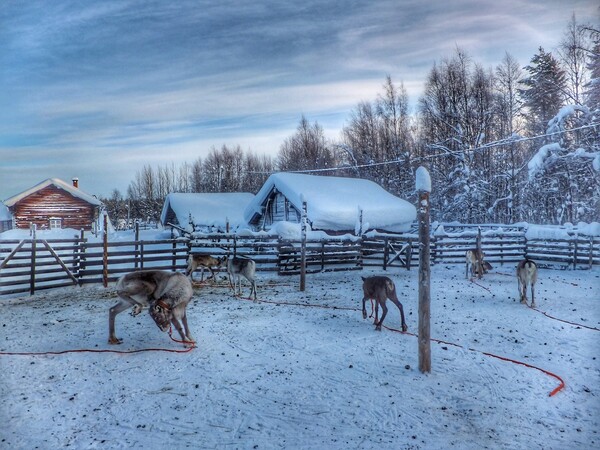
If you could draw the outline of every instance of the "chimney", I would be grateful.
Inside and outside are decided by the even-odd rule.
[[[77,177],[73,178],[72,181],[73,187],[78,188],[78,181],[79,181]]]

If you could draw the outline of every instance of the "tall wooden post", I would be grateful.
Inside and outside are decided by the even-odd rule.
[[[103,284],[105,288],[108,287],[108,228],[107,215],[104,215],[104,220],[103,227],[104,225],[103,234]]]
[[[302,200],[301,233],[301,256],[300,279],[300,291],[305,291],[306,277],[306,251],[307,217],[307,206],[306,201]]]
[[[416,188],[418,195],[418,214],[420,247],[419,258],[419,310],[418,314],[419,320],[418,344],[419,358],[419,368],[422,373],[431,373],[431,367],[430,322],[430,210],[429,199],[431,188],[431,180],[428,171],[423,167],[418,167],[416,174]]]
[[[36,224],[32,223],[30,227],[30,233],[32,237],[31,242],[31,257],[30,280],[30,295],[34,295],[35,291],[35,279],[36,257],[36,249],[37,245],[36,230]]]

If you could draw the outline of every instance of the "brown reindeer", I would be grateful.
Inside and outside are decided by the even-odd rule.
[[[196,255],[190,254],[188,260],[188,265],[186,271],[186,276],[189,276],[193,282],[193,273],[200,267],[202,268],[201,277],[201,281],[203,281],[205,267],[209,269],[211,273],[211,278],[215,280],[215,273],[213,268],[218,268],[223,265],[227,258],[225,255],[221,258],[215,258],[209,255]]]
[[[471,249],[466,251],[466,278],[469,279],[469,270],[470,268],[471,278],[472,278],[477,274],[477,278],[482,278],[483,275],[493,268],[488,262],[484,261],[485,254],[479,249]]]
[[[537,280],[537,274],[538,272],[536,263],[532,260],[526,258],[517,264],[517,275],[519,291],[521,303],[527,304],[527,286],[531,285],[531,297],[532,295],[531,308],[535,307],[534,286]]]
[[[116,285],[116,290],[119,297],[119,302],[109,309],[109,344],[119,344],[123,341],[115,335],[115,319],[118,314],[132,307],[132,315],[137,316],[145,306],[150,306],[150,315],[161,330],[165,331],[169,329],[169,324],[173,324],[179,333],[186,345],[193,345],[194,341],[190,333],[187,321],[186,308],[192,297],[193,293],[191,282],[183,273],[176,273],[157,270],[147,270],[128,273],[120,278]],[[181,328],[180,319],[185,330]]]
[[[361,277],[363,281],[363,289],[364,295],[362,303],[363,320],[367,318],[366,305],[366,300],[371,299],[375,300],[375,319],[374,323],[376,331],[381,331],[382,324],[387,314],[388,309],[386,305],[387,298],[394,303],[400,310],[402,331],[406,332],[408,328],[405,321],[405,317],[402,304],[398,300],[394,283],[390,278],[383,276],[372,276],[370,277]],[[382,308],[382,315],[381,320],[378,320],[378,309],[380,305]]]

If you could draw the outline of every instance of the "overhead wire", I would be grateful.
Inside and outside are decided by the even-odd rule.
[[[600,122],[596,122],[591,124],[569,129],[527,137],[517,137],[513,136],[488,143],[479,146],[457,151],[447,151],[440,153],[415,157],[416,160],[425,160],[482,151],[497,147],[545,138],[553,136],[600,126]],[[307,174],[325,172],[332,172],[344,170],[351,170],[395,164],[400,164],[406,161],[397,159],[353,165],[346,165],[334,167],[314,169],[296,170],[290,170],[285,172],[292,173],[303,173]],[[278,171],[250,171],[247,173],[269,175]]]

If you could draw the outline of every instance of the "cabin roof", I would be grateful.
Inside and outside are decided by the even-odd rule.
[[[32,194],[49,186],[54,186],[67,192],[73,196],[82,200],[95,206],[101,206],[102,202],[95,197],[86,193],[66,182],[57,178],[49,178],[34,186],[20,193],[5,200],[4,204],[8,207],[14,206],[18,202]]]
[[[244,214],[246,221],[251,222],[262,215],[268,199],[275,190],[282,193],[297,210],[301,211],[303,199],[307,201],[307,216],[314,229],[338,231],[355,230],[359,220],[359,209],[363,214],[363,230],[376,229],[397,232],[407,231],[416,217],[416,208],[408,202],[391,194],[374,182],[364,179],[311,175],[292,173],[277,173],[270,176],[253,200],[246,209]]]
[[[188,226],[190,213],[194,224],[206,226],[215,226],[224,228],[228,222],[231,227],[235,228],[246,224],[243,213],[246,207],[255,196],[250,193],[172,193],[167,195],[161,215],[161,223],[166,226],[167,216],[170,208],[175,214],[178,222],[180,226]]]

